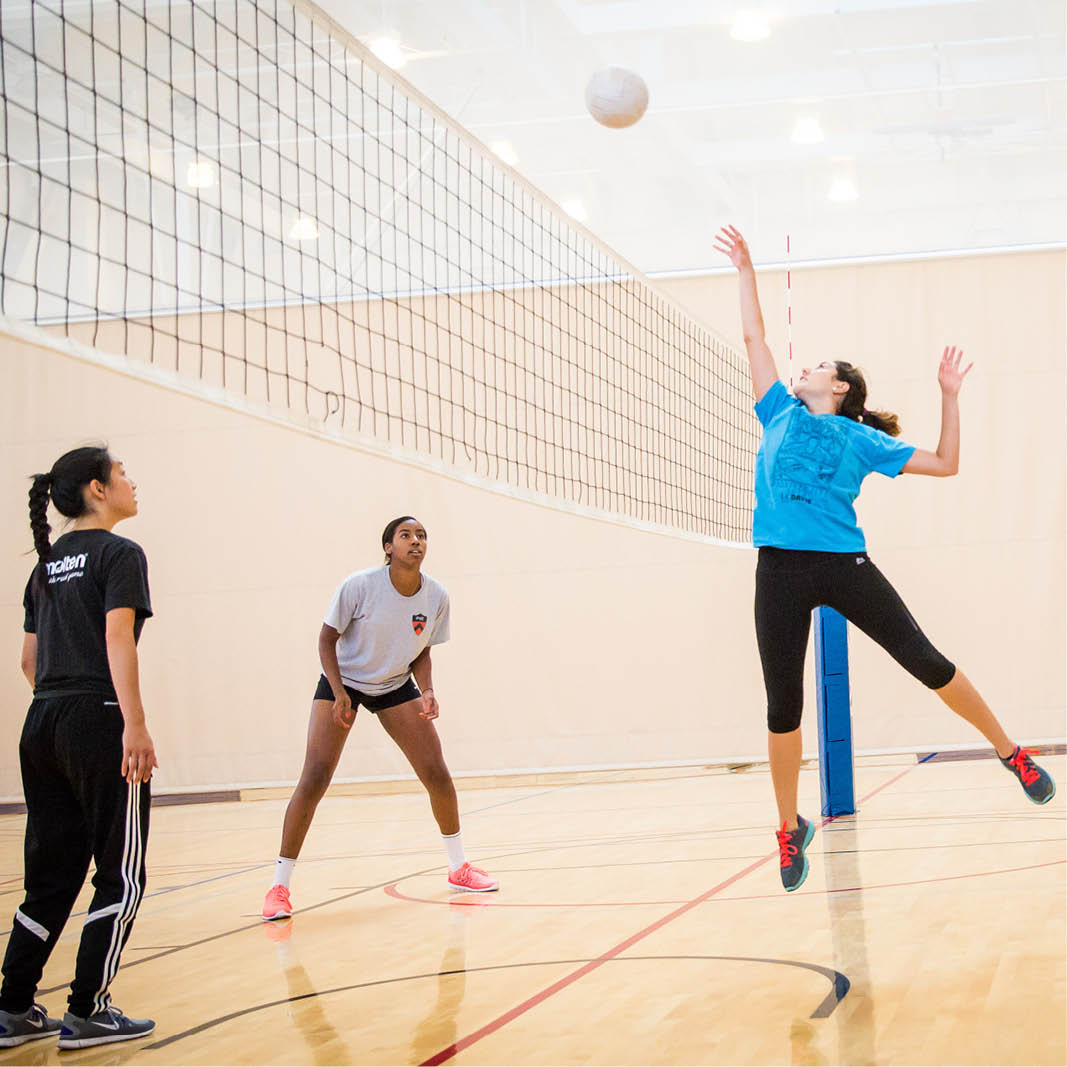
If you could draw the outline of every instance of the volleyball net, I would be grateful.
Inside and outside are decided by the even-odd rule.
[[[135,361],[145,362],[346,434],[395,446],[491,480],[621,516],[737,543],[750,541],[752,459],[758,442],[746,364],[737,351],[690,316],[313,7],[280,0],[104,0],[90,4],[5,0],[0,11],[0,313]]]

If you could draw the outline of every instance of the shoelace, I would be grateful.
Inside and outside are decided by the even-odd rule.
[[[792,857],[798,854],[798,847],[791,842],[791,832],[786,830],[786,823],[784,821],[781,828],[776,834],[778,841],[780,853],[780,868],[789,868],[792,864]]]
[[[1018,747],[1016,754],[1009,759],[1008,763],[1017,770],[1022,781],[1026,785],[1032,784],[1039,778],[1040,773],[1029,757],[1030,753],[1039,751],[1035,749],[1026,749]]]

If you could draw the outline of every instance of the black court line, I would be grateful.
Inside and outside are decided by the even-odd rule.
[[[158,952],[154,955],[123,963],[122,970],[127,969],[165,957],[174,953],[203,945],[251,929],[262,928],[264,921],[260,918],[255,921],[182,945]],[[337,896],[299,910],[298,914],[304,914],[358,895],[378,889],[382,889],[396,880],[392,878],[388,881]],[[38,991],[42,995],[47,995],[67,989],[69,982],[62,985]],[[410,874],[404,877],[414,877],[440,870],[440,863],[432,867]]]
[[[536,961],[440,971],[365,982],[287,997],[242,1009],[208,1021],[182,1032],[140,1048],[139,1051],[157,1050],[235,1019],[283,1005],[345,992],[412,981],[531,967],[568,966],[593,962],[592,958]],[[837,970],[808,962],[768,958],[708,955],[657,955],[653,956],[621,956],[608,961],[613,963],[663,961],[702,960],[760,963],[805,969],[822,975],[830,982],[832,988],[810,1015],[811,1019],[828,1017],[849,992],[851,985],[850,980]]]

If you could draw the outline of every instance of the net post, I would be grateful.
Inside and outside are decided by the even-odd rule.
[[[814,611],[817,706],[818,710],[819,772],[823,817],[853,814],[855,810],[847,630],[846,619],[833,609],[823,606]]]

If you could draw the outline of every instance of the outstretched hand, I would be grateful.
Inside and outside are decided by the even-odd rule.
[[[943,394],[951,396],[959,395],[964,379],[973,367],[973,362],[969,363],[961,372],[960,367],[963,354],[962,349],[957,350],[955,346],[946,346],[943,353],[939,367],[938,376],[938,382]]]
[[[734,266],[739,270],[753,267],[747,244],[738,230],[732,226],[724,226],[716,236],[714,242],[715,249],[726,254]]]

